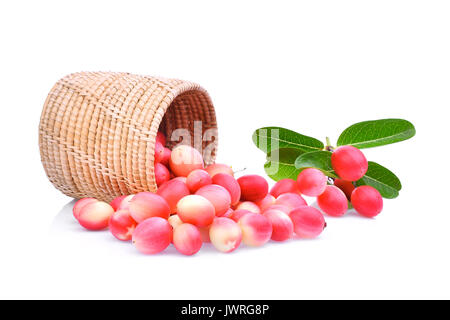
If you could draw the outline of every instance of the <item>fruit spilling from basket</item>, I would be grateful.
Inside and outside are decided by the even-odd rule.
[[[362,152],[354,147],[348,146],[338,148],[333,154],[332,164],[337,173],[348,180],[337,179],[334,185],[329,185],[327,177],[319,170],[312,168],[301,171],[296,181],[292,179],[281,179],[270,189],[267,180],[258,175],[245,175],[235,180],[233,169],[226,164],[213,164],[205,167],[202,156],[197,150],[189,146],[181,145],[171,150],[165,147],[165,135],[158,133],[155,149],[155,176],[158,187],[157,193],[145,192],[117,197],[110,204],[91,198],[83,198],[76,203],[73,209],[74,216],[83,227],[89,230],[100,230],[108,228],[117,239],[124,241],[131,241],[140,252],[147,254],[153,254],[163,251],[172,243],[181,254],[190,255],[197,253],[205,242],[210,242],[218,251],[231,252],[240,246],[241,242],[248,246],[262,246],[270,240],[277,241],[285,241],[292,238],[314,238],[320,235],[326,225],[323,214],[316,208],[308,205],[302,195],[317,197],[317,203],[321,210],[330,216],[342,216],[348,209],[348,200],[352,203],[356,211],[362,215],[372,217],[381,212],[383,204],[382,198],[377,190],[368,186],[355,187],[352,182],[362,177],[367,172],[367,161]]]

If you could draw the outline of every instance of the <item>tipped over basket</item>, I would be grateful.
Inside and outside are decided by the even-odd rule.
[[[49,179],[55,187],[65,194],[74,198],[93,197],[107,202],[117,196],[145,191],[155,192],[157,188],[154,172],[154,148],[158,130],[171,137],[175,130],[181,129],[190,134],[189,140],[184,138],[181,142],[209,152],[203,152],[206,165],[214,162],[217,149],[217,124],[214,108],[208,93],[197,84],[180,80],[123,73],[101,72],[82,72],[68,75],[56,83],[49,93],[44,105],[39,126],[39,143],[42,163]],[[180,142],[168,140],[168,148],[172,147]]]

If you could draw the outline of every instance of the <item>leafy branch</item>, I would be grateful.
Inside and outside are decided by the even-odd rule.
[[[331,162],[331,155],[335,147],[331,146],[328,139],[326,145],[319,140],[282,127],[263,127],[255,131],[252,137],[254,144],[261,150],[267,154],[267,159],[264,167],[267,174],[275,181],[287,178],[295,179],[301,171],[307,168],[317,168],[330,178],[335,179],[339,177],[333,169]],[[338,138],[337,146],[350,145],[360,149],[376,147],[395,143],[409,139],[414,136],[416,132],[414,126],[409,121],[401,119],[382,119],[357,123],[344,130]],[[401,189],[401,182],[393,172],[379,164],[369,161],[367,173],[359,180],[355,182],[355,186],[368,185],[377,189],[384,198],[397,198]]]

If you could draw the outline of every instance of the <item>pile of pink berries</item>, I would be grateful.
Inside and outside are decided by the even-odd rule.
[[[332,216],[341,216],[347,211],[349,199],[357,212],[365,216],[372,217],[380,213],[383,203],[378,190],[368,186],[355,187],[352,182],[361,178],[367,171],[368,163],[361,151],[353,147],[346,146],[336,149],[332,156],[332,164],[335,171],[343,179],[337,179],[333,185],[328,184],[328,179],[319,169],[311,168],[301,171],[296,182],[292,179],[284,179],[277,182],[270,191],[267,181],[259,175],[245,175],[235,180],[231,166],[223,164],[212,164],[205,168],[202,156],[196,149],[185,145],[176,146],[172,151],[165,147],[165,136],[160,133],[157,138],[155,174],[158,187],[157,193],[145,192],[117,197],[110,204],[91,198],[85,198],[78,201],[73,208],[74,216],[83,227],[90,230],[101,230],[109,227],[110,232],[119,240],[132,242],[139,251],[146,254],[154,254],[163,251],[172,243],[181,254],[190,255],[197,253],[205,242],[210,242],[218,250],[224,252],[233,252],[242,242],[249,246],[262,246],[270,240],[285,241],[291,238],[314,238],[321,234],[326,225],[323,215],[319,210],[308,205],[302,195],[317,197],[317,203],[322,211]]]

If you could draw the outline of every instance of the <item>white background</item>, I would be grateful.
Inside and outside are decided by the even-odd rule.
[[[268,298],[450,298],[450,271],[449,148],[448,111],[450,99],[450,5],[448,1],[182,1],[78,1],[6,1],[0,3],[0,135],[1,139],[0,272],[0,298]],[[71,217],[72,200],[54,189],[47,179],[40,163],[38,144],[38,124],[42,105],[50,88],[63,75],[82,70],[122,71],[186,79],[198,82],[208,90],[216,106],[220,136],[219,161],[231,164],[236,168],[247,167],[248,173],[263,173],[264,155],[253,146],[250,133],[260,126],[279,125],[322,139],[328,135],[335,141],[342,130],[352,123],[365,120],[392,117],[406,118],[416,125],[417,136],[406,142],[365,151],[367,157],[392,169],[401,179],[404,187],[398,199],[385,201],[385,210],[375,219],[363,219],[352,213],[338,220],[327,217],[328,227],[317,240],[272,243],[257,249],[241,248],[232,254],[221,254],[208,246],[194,257],[180,256],[172,246],[163,254],[152,256],[140,255],[131,244],[117,241],[106,231],[94,233],[82,230]]]

